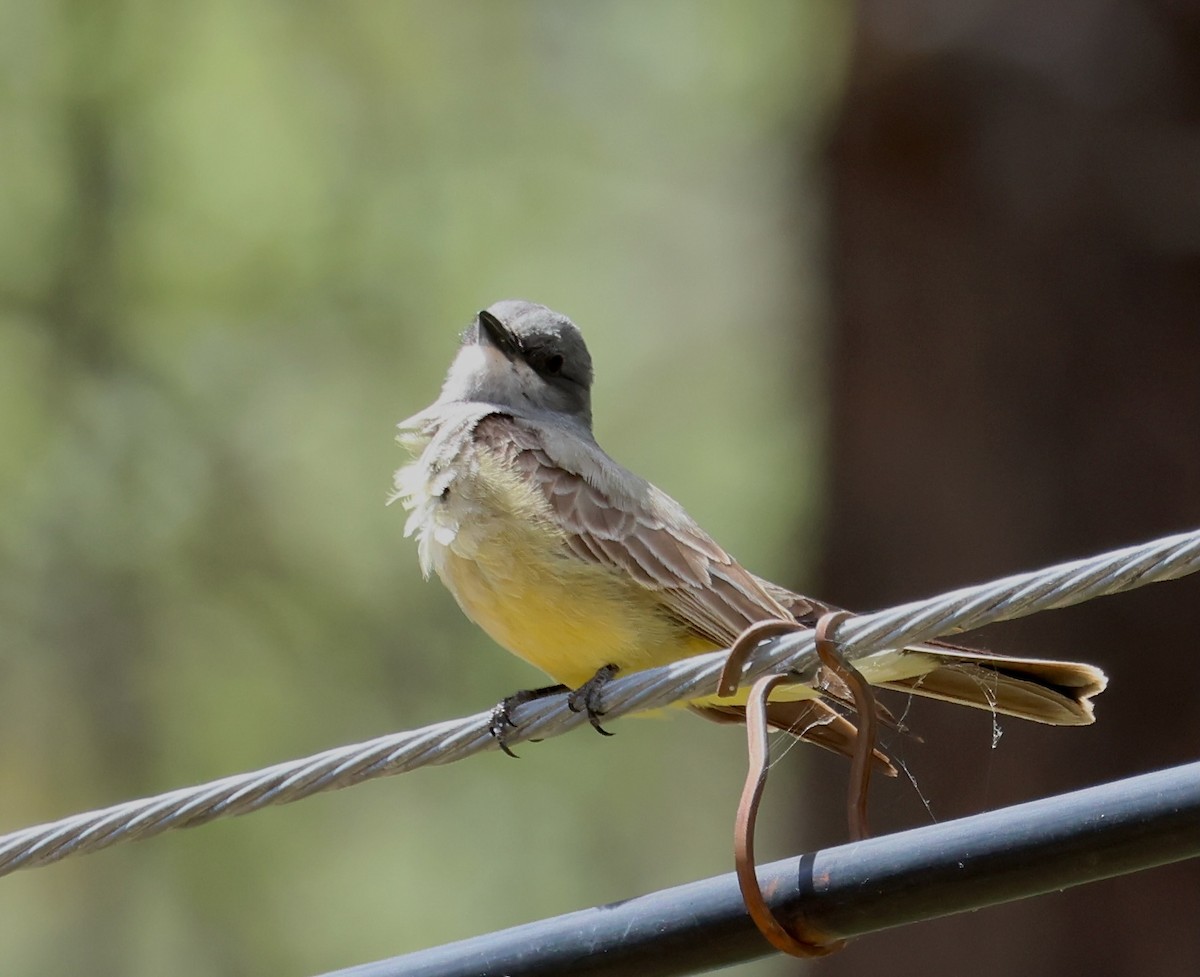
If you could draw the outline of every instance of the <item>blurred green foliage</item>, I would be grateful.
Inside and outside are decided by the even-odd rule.
[[[821,216],[808,158],[840,79],[845,13],[836,2],[235,3],[225,0],[0,0],[0,831],[482,709],[541,678],[474,631],[438,584],[422,584],[400,512],[383,505],[401,453],[392,443],[393,423],[432,400],[461,329],[477,309],[502,296],[534,297],[571,315],[585,328],[598,368],[597,435],[613,454],[668,489],[744,560],[766,574],[802,571],[819,454],[820,389],[790,370],[818,345],[821,297],[811,251]],[[743,760],[737,731],[676,717],[619,723],[613,741],[582,733],[524,749],[519,763],[494,754],[0,880],[0,974],[304,974],[362,962],[729,870],[729,828]]]

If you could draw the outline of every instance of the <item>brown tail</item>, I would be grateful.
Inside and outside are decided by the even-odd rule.
[[[876,682],[880,686],[1052,725],[1086,725],[1094,721],[1091,698],[1106,689],[1107,678],[1100,669],[1082,663],[1007,657],[936,642],[906,650],[905,657],[918,658],[922,673],[905,679]]]
[[[1108,680],[1102,670],[1086,664],[1065,661],[1013,658],[936,641],[892,653],[885,668],[869,678],[874,686],[919,695],[1051,725],[1086,725],[1094,722],[1091,699],[1105,689]],[[852,756],[858,731],[855,724],[818,698],[768,702],[766,719],[771,726],[848,757]],[[798,623],[813,626],[820,615],[836,608],[803,597],[762,578],[756,578],[778,602],[794,614]],[[689,707],[704,718],[723,723],[745,723],[745,707],[703,704]],[[848,690],[833,681],[824,691],[843,706],[851,706]],[[877,768],[894,777],[896,771],[886,754],[876,750],[874,756]],[[886,725],[897,725],[885,708],[877,703],[880,720]]]
[[[1083,663],[1006,657],[938,641],[905,650],[904,657],[914,656],[925,660],[908,671],[925,673],[901,679],[872,678],[876,685],[1054,725],[1086,725],[1095,721],[1090,699],[1104,690],[1108,680],[1101,669]],[[813,626],[820,615],[837,608],[799,595],[762,578],[756,578],[772,596],[797,617],[798,623]]]
[[[923,671],[914,677],[873,682],[879,687],[932,698],[1051,725],[1085,725],[1094,722],[1091,698],[1104,690],[1108,679],[1100,669],[1080,663],[1006,657],[940,643],[932,643],[905,650],[904,659]],[[845,756],[852,757],[858,732],[856,725],[820,699],[771,701],[766,708],[768,725]],[[692,711],[714,722],[745,723],[745,706],[691,705]],[[897,773],[885,752],[873,751],[877,769],[892,777]],[[885,707],[877,704],[884,725],[895,725]],[[850,705],[840,696],[834,696],[844,705]]]

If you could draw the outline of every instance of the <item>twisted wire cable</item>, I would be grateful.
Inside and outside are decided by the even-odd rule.
[[[268,768],[68,817],[0,836],[0,875],[159,834],[171,829],[195,826],[428,765],[449,763],[498,746],[489,731],[490,711],[329,750]],[[1146,585],[1200,571],[1200,534],[1198,530],[897,606],[890,609],[849,618],[837,627],[835,636],[844,657],[853,662],[876,653]],[[611,680],[602,690],[601,707],[607,718],[713,693],[727,655],[717,651]],[[816,658],[812,631],[765,639],[742,669],[745,683],[767,672],[791,671],[805,677],[815,674]],[[521,705],[512,711],[517,727],[507,739],[511,743],[557,735],[588,721],[585,715],[570,711],[565,694]]]

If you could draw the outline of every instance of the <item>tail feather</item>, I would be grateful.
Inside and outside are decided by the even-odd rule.
[[[1052,725],[1085,725],[1095,722],[1091,698],[1106,689],[1107,678],[1100,669],[1082,663],[1009,657],[945,644],[938,642],[906,649],[905,657],[921,661],[921,674],[890,680],[879,679],[874,683],[880,686]]]
[[[1106,688],[1107,678],[1102,670],[1082,663],[1008,657],[933,640],[900,652],[879,656],[880,674],[868,674],[870,658],[858,663],[871,684],[1052,725],[1086,725],[1094,722],[1091,699]],[[800,624],[813,626],[820,615],[837,608],[794,593],[763,578],[756,578],[772,597],[789,610]]]
[[[1101,669],[1078,662],[1010,657],[936,641],[882,653],[857,660],[856,665],[873,686],[923,696],[1050,725],[1087,725],[1095,721],[1091,699],[1105,689],[1108,680]],[[787,698],[787,686],[767,705],[767,721],[771,726],[845,756],[852,756],[858,733],[855,724],[826,701],[812,698]],[[762,578],[755,579],[794,616],[798,624],[813,627],[821,615],[836,608],[793,593]],[[745,706],[711,698],[691,704],[690,709],[710,720],[723,723],[745,723]],[[792,696],[800,691],[824,697],[852,714],[854,706],[848,690],[834,677],[823,671],[824,681],[813,690],[790,686]],[[886,753],[874,751],[875,766],[892,777],[897,773]],[[875,704],[881,723],[904,730],[880,703]]]

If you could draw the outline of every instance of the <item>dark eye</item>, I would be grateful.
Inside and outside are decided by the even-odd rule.
[[[551,375],[559,375],[564,365],[564,357],[560,354],[552,354],[544,361],[544,371]]]

